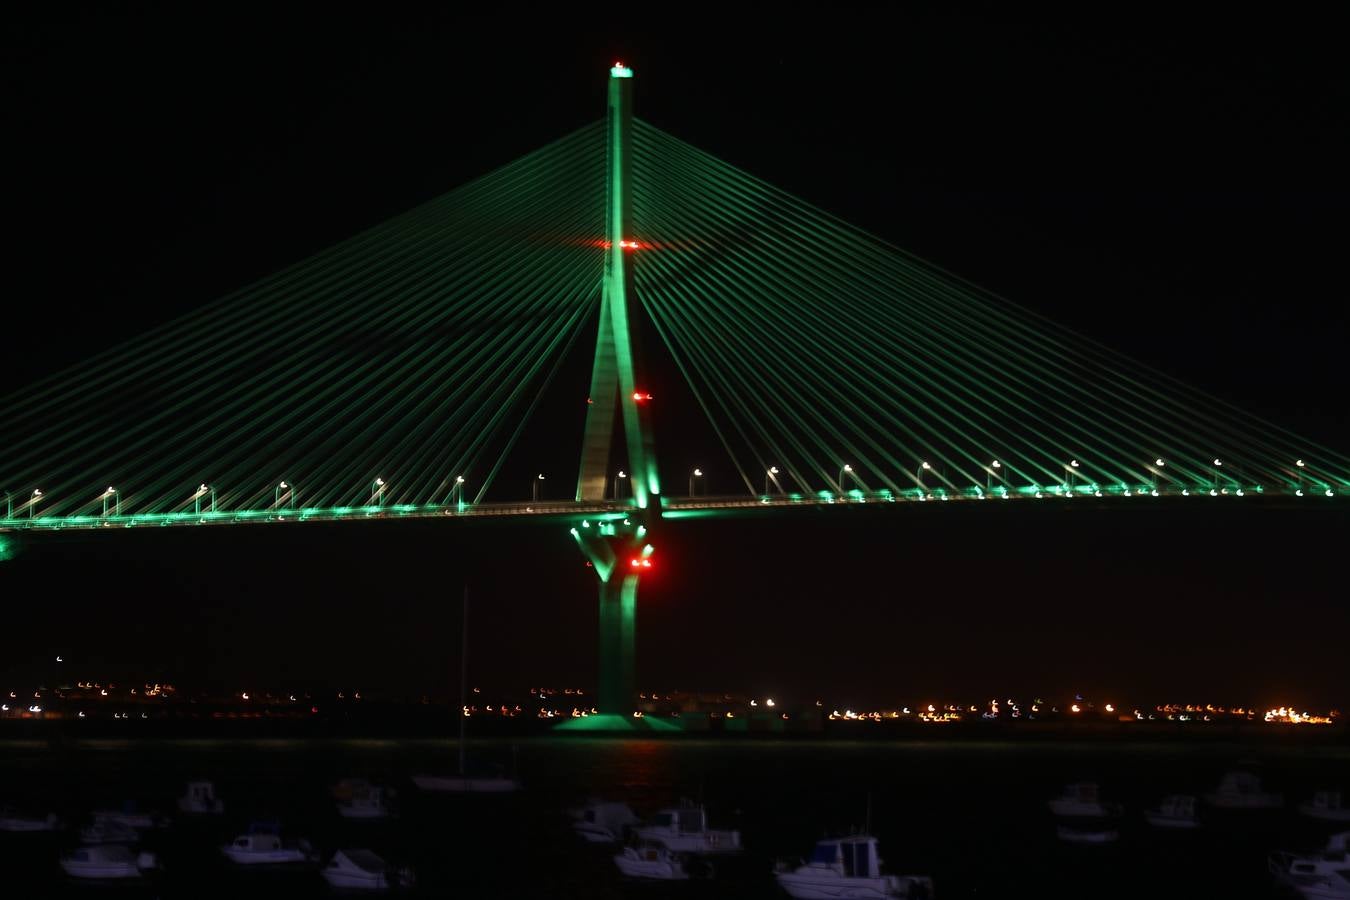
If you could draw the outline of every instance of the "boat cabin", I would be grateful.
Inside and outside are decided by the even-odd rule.
[[[877,850],[877,840],[869,836],[855,836],[851,837],[821,841],[816,844],[808,861],[809,865],[831,868],[839,872],[843,877],[879,879],[881,862]]]
[[[276,833],[254,833],[241,836],[235,839],[233,846],[238,850],[246,852],[270,852],[282,849],[282,841]]]
[[[700,834],[707,831],[705,810],[701,807],[690,806],[663,810],[659,812],[647,823],[647,827],[654,829],[664,829],[671,833],[684,834]]]

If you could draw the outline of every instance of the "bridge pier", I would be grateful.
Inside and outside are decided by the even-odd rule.
[[[624,573],[613,573],[610,579],[599,583],[599,666],[595,708],[602,715],[629,718],[634,710],[635,686],[635,623],[638,576]]]

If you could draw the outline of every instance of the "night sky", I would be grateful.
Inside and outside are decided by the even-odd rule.
[[[1324,445],[1350,449],[1344,406],[1344,227],[1350,207],[1350,88],[1337,21],[1224,18],[1046,22],[942,13],[766,12],[737,21],[715,7],[663,8],[659,19],[629,21],[600,5],[543,21],[522,10],[501,21],[414,10],[354,17],[324,6],[281,13],[69,10],[11,19],[1,39],[7,104],[6,382],[17,388],[463,183],[603,114],[606,67],[619,57],[635,68],[638,116],[950,270]],[[772,691],[858,700],[1082,691],[1151,700],[1343,702],[1350,673],[1341,559],[1345,513],[1032,511],[906,508],[889,515],[803,512],[788,518],[682,523],[666,532],[662,575],[642,586],[638,679],[645,687]],[[466,577],[474,587],[474,680],[497,685],[588,683],[593,671],[594,585],[564,530],[543,525],[376,524],[289,529],[225,529],[35,541],[0,573],[9,627],[0,676],[42,676],[58,649],[82,666],[71,677],[151,675],[220,686],[288,681],[444,693],[457,672],[456,598]],[[531,429],[519,470],[574,468],[579,420]],[[682,468],[698,449],[657,418],[658,452]]]

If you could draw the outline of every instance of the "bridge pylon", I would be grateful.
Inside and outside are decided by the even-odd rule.
[[[632,208],[631,193],[632,70],[618,62],[608,71],[607,178],[605,260],[598,331],[576,494],[577,501],[604,501],[610,482],[616,432],[621,428],[631,493],[627,510],[595,521],[585,520],[571,531],[599,578],[599,666],[595,708],[598,714],[569,724],[607,729],[633,727],[640,723],[634,719],[636,603],[639,579],[653,566],[650,530],[659,515],[659,485],[649,407],[652,397],[643,376],[635,321],[640,312],[633,286],[632,254],[642,251],[642,243],[631,231]]]

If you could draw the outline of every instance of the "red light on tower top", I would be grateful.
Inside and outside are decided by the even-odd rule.
[[[644,402],[652,400],[652,394],[648,392],[643,392],[639,391],[632,394],[634,402]]]
[[[619,240],[619,247],[624,249],[633,250],[639,249],[641,245],[637,240]]]

